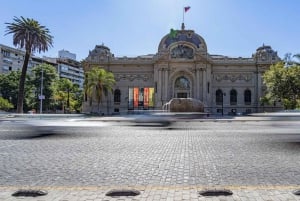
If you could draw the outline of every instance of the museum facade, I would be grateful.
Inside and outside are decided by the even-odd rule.
[[[269,46],[264,45],[258,48],[252,57],[246,58],[239,57],[235,58],[219,55],[208,54],[206,41],[199,35],[192,30],[186,30],[182,28],[164,36],[161,40],[159,44],[157,53],[148,55],[133,57],[115,57],[108,47],[101,45],[96,45],[83,62],[84,71],[87,72],[93,67],[97,66],[113,73],[116,81],[112,94],[110,94],[102,100],[99,112],[97,102],[86,96],[83,105],[83,113],[100,112],[105,114],[124,113],[135,110],[162,110],[164,105],[169,102],[172,98],[191,98],[199,100],[203,103],[205,107],[204,112],[216,114],[228,114],[261,112],[264,110],[274,110],[283,108],[279,104],[274,102],[270,105],[263,105],[260,100],[265,93],[266,88],[263,84],[262,75],[270,66],[280,60],[276,52]]]

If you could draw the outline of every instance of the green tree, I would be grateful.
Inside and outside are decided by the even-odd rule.
[[[55,84],[55,88],[54,99],[57,104],[56,107],[60,108],[65,113],[67,109],[67,112],[80,112],[83,99],[83,96],[82,91],[77,84],[73,84],[69,79],[64,78],[60,78]]]
[[[40,104],[39,95],[41,95],[41,86],[43,82],[42,92],[42,96],[43,95],[46,97],[43,101],[43,110],[49,110],[53,109],[54,106],[53,97],[55,90],[55,83],[56,83],[58,79],[58,75],[55,68],[51,65],[44,63],[34,67],[32,70],[32,78],[31,83],[34,87],[33,92],[34,90],[34,95],[32,100],[31,101],[31,107],[34,108],[39,108]]]
[[[263,78],[265,85],[266,83],[267,89],[267,96],[271,98],[272,101],[280,100],[283,102],[285,109],[294,109],[296,108],[300,98],[300,66],[295,64],[291,66],[287,67],[286,68],[284,62],[280,62],[276,64],[271,66],[269,70],[264,73]]]
[[[70,105],[71,100],[73,96],[71,95],[73,87],[74,87],[72,82],[68,79],[64,78],[60,78],[56,83],[55,89],[56,88],[54,96],[54,99],[59,102],[64,113],[65,113],[65,109],[66,107],[69,112],[71,110]]]
[[[19,82],[18,98],[17,107],[17,113],[23,113],[23,108],[25,83],[26,75],[29,59],[32,53],[36,51],[40,52],[44,52],[48,50],[48,48],[52,46],[52,42],[53,38],[50,34],[49,29],[44,26],[40,25],[39,22],[33,19],[21,17],[14,17],[13,22],[11,23],[5,23],[7,26],[6,34],[13,34],[13,45],[21,48],[25,48],[25,56],[21,76]]]
[[[104,70],[104,69],[96,67],[93,67],[91,70],[86,73],[84,88],[85,92],[89,98],[92,104],[93,98],[95,98],[96,99],[98,107],[98,113],[100,113],[100,104],[102,101],[103,95],[107,97],[109,92],[112,92],[115,81],[113,73]]]
[[[10,101],[13,105],[15,109],[17,108],[18,90],[19,87],[18,87],[21,74],[21,72],[19,71],[12,71],[7,74],[0,74],[0,93],[2,97]],[[31,90],[32,86],[30,83],[30,78],[27,74],[26,79],[26,86],[25,101],[26,99],[24,106],[25,110],[28,108],[28,104],[30,96],[32,96]]]
[[[4,97],[0,97],[0,110],[2,110],[6,111],[13,108],[14,107],[13,104],[11,104],[8,100],[3,98]]]
[[[10,73],[6,74],[0,74],[0,93],[3,98],[9,100],[15,107],[16,109],[18,86],[18,82],[20,78],[20,71],[11,71]]]
[[[80,89],[79,85],[75,84],[74,83],[72,91],[73,93],[74,98],[74,102],[73,106],[75,111],[78,113],[80,113],[82,108],[83,98],[83,93],[82,89]]]

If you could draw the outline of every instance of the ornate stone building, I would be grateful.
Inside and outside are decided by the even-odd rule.
[[[115,112],[125,113],[131,110],[144,110],[153,109],[162,110],[162,106],[173,98],[192,98],[197,99],[203,102],[205,106],[205,112],[209,112],[215,114],[224,114],[260,112],[264,110],[275,110],[282,107],[277,103],[267,106],[260,103],[260,99],[264,94],[265,87],[263,86],[262,75],[269,66],[280,60],[275,51],[269,46],[264,45],[256,50],[252,57],[246,58],[239,57],[235,58],[219,55],[208,54],[206,41],[199,35],[192,30],[184,30],[184,28],[172,34],[165,35],[161,40],[158,47],[158,52],[154,54],[130,58],[128,57],[116,57],[111,53],[109,48],[103,45],[96,45],[85,60],[83,65],[85,71],[89,71],[93,66],[98,66],[112,72],[114,74],[116,81],[114,88],[114,92],[104,99],[100,105],[101,113],[107,114],[111,114]],[[86,96],[83,106],[83,112],[98,112],[97,102],[90,102]]]

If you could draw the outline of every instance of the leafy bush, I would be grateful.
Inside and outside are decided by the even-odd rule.
[[[0,98],[0,109],[6,111],[10,109],[14,108],[13,104],[12,104],[7,100],[1,97]]]

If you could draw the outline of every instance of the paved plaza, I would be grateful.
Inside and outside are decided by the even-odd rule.
[[[48,195],[35,198],[22,197],[22,200],[165,200],[300,200],[300,197],[292,193],[300,189],[300,144],[299,121],[264,121],[260,119],[213,119],[183,120],[167,128],[130,126],[122,121],[103,121],[96,121],[99,127],[78,127],[56,128],[58,133],[49,135],[30,135],[30,130],[7,121],[2,121],[0,131],[0,200],[20,200],[10,195],[19,189],[40,189],[48,191]],[[204,189],[228,189],[234,193],[230,196],[206,197],[198,194]],[[111,190],[123,190],[134,189],[140,192],[138,196],[124,197],[111,197],[104,195]]]

